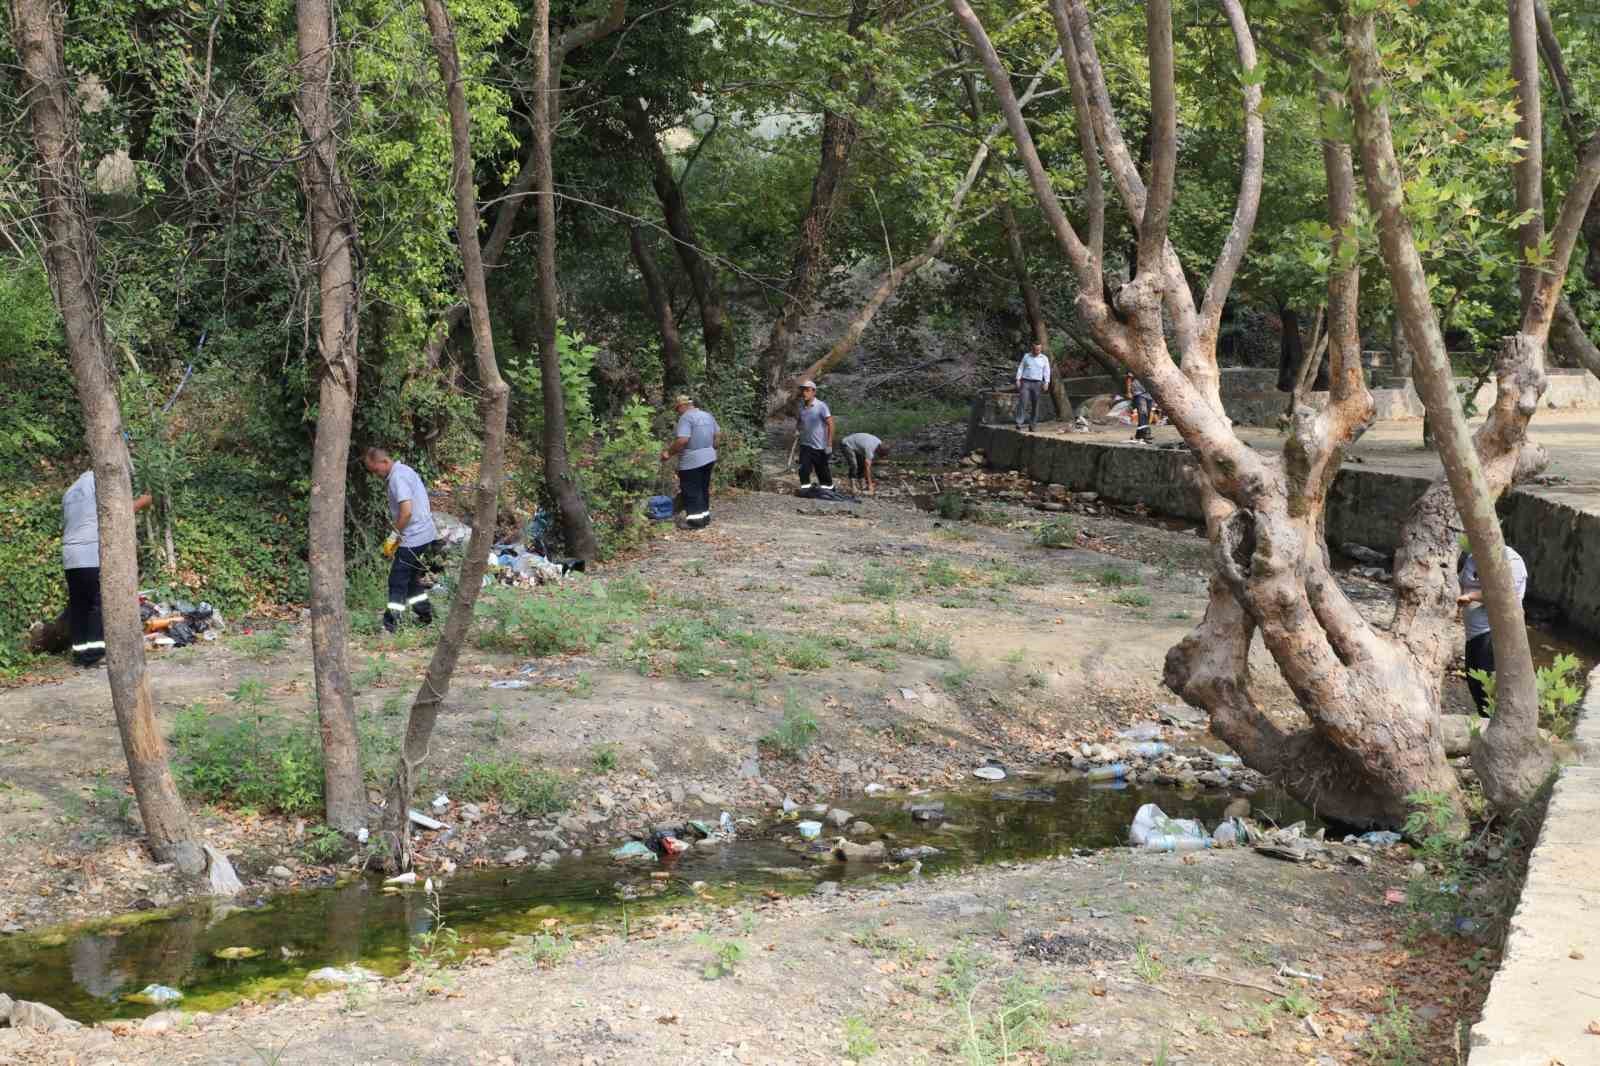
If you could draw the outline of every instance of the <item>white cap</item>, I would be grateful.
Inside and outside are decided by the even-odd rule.
[[[801,382],[799,386],[801,388],[807,388],[816,389],[815,381],[809,380]]]

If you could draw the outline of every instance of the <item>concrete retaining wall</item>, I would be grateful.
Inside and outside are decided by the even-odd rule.
[[[1203,516],[1191,476],[1193,461],[1186,450],[1018,433],[1008,427],[972,426],[969,447],[983,450],[994,468],[1024,471],[1036,481],[1062,485],[1073,491],[1093,491],[1108,499],[1125,503],[1143,503],[1155,511],[1200,522]],[[1500,510],[1508,538],[1529,564],[1530,597],[1559,607],[1573,624],[1592,634],[1600,634],[1600,513],[1526,490],[1514,490],[1501,499]],[[1428,486],[1428,478],[1347,465],[1339,472],[1329,496],[1326,516],[1329,544],[1352,542],[1392,553],[1408,511]]]
[[[1600,887],[1595,874],[1600,866],[1600,670],[1591,672],[1575,738],[1581,758],[1563,768],[1554,788],[1510,929],[1502,962],[1495,975],[1480,1019],[1471,1031],[1469,1066],[1542,1066],[1600,1062],[1600,1037],[1587,1031],[1600,1014]]]

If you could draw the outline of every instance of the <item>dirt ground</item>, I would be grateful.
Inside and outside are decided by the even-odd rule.
[[[516,951],[453,971],[430,996],[425,977],[313,1000],[239,1009],[162,1034],[27,1039],[0,1029],[0,1061],[237,1062],[837,1062],[846,1056],[846,1025],[874,1062],[1316,1063],[1366,1061],[1362,1032],[1384,1022],[1387,991],[1397,987],[1424,1062],[1453,1062],[1451,1027],[1487,983],[1452,961],[1477,945],[1404,945],[1406,919],[1384,900],[1385,887],[1403,882],[1399,856],[1372,868],[1289,866],[1246,852],[1161,857],[1120,852],[980,869],[896,887],[769,903],[751,917],[686,913],[629,938],[588,937],[553,968]],[[894,788],[954,783],[989,755],[1016,766],[1050,764],[1067,745],[1106,737],[1172,699],[1158,685],[1163,657],[1203,610],[1207,551],[1199,536],[1082,507],[1065,517],[1022,507],[1020,482],[990,485],[982,521],[947,521],[911,505],[909,480],[850,510],[768,492],[724,495],[709,531],[665,531],[634,558],[578,579],[562,595],[583,599],[614,581],[643,582],[649,597],[582,652],[540,659],[474,648],[463,658],[430,758],[431,782],[445,790],[468,757],[551,769],[566,783],[567,810],[528,819],[490,803],[446,845],[419,837],[422,869],[496,860],[507,849],[588,848],[678,817],[849,796],[874,780]],[[13,931],[181,899],[171,872],[149,862],[126,815],[126,778],[103,672],[61,673],[0,694],[0,927]],[[308,643],[302,628],[246,636],[237,624],[225,639],[154,658],[150,675],[164,729],[197,702],[220,716],[243,713],[227,696],[246,678],[264,681],[275,714],[314,717]],[[305,820],[196,806],[205,836],[232,855],[251,893],[330,880],[336,868],[309,855]],[[429,650],[425,640],[359,637],[352,654],[366,727],[395,738]],[[975,1058],[962,1048],[995,1037],[997,1016],[1009,1011],[1038,1046],[1019,1058]],[[698,980],[711,950],[693,932],[707,923],[750,948],[732,976]],[[793,757],[762,743],[789,709],[814,715],[818,741]],[[1082,531],[1069,550],[1038,545],[1038,526],[1065,518]],[[1291,706],[1263,661],[1264,702]],[[1326,976],[1324,982],[1275,978],[1281,964]]]

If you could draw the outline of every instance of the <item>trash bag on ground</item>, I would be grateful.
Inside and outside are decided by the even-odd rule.
[[[1169,818],[1157,804],[1145,804],[1139,808],[1130,828],[1130,838],[1133,844],[1149,849],[1166,851],[1195,850],[1211,846],[1212,839],[1201,824],[1194,820]]]

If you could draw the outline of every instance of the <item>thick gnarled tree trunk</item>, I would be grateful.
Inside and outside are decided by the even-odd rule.
[[[356,225],[354,200],[339,171],[337,153],[338,122],[333,107],[333,16],[328,0],[297,0],[298,95],[297,110],[306,144],[299,166],[301,185],[306,199],[312,259],[319,282],[319,330],[315,377],[318,382],[318,415],[312,459],[308,545],[313,661],[324,766],[326,824],[351,835],[366,824],[366,798],[361,767],[348,648],[345,549],[346,484],[352,422],[357,389],[359,298],[355,268]]]
[[[130,466],[100,303],[96,242],[88,216],[70,84],[63,61],[61,14],[50,0],[12,0],[11,30],[21,69],[21,86],[31,130],[37,182],[43,216],[44,257],[64,329],[96,482],[102,606],[109,688],[133,787],[152,855],[191,876],[202,873],[207,859],[179,795],[157,725],[145,667],[143,632],[137,596],[137,539]]]
[[[659,266],[639,224],[631,222],[628,226],[630,253],[641,275],[647,301],[662,341],[662,388],[664,402],[687,384],[680,335]]]
[[[433,731],[472,621],[495,532],[498,494],[503,476],[509,389],[499,374],[489,315],[484,260],[478,236],[479,222],[473,167],[470,122],[452,24],[443,0],[423,0],[423,7],[446,96],[451,131],[456,228],[464,267],[463,282],[470,314],[482,401],[483,432],[471,533],[452,596],[449,615],[411,710],[397,768],[387,796],[384,824],[388,868],[402,871],[412,865],[408,809],[418,770],[426,759]]]

